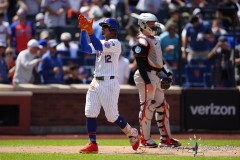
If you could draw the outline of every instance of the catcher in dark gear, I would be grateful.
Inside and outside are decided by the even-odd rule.
[[[167,89],[169,89],[172,83],[172,73],[168,69],[163,59],[162,54],[159,38],[160,37],[154,36],[156,33],[156,25],[157,19],[155,15],[148,13],[142,13],[139,17],[139,24],[141,33],[137,36],[138,42],[133,46],[132,50],[135,56],[138,68],[134,75],[134,80],[139,91],[140,105],[141,105],[139,115],[140,130],[142,135],[140,139],[141,141],[141,146],[145,147],[149,147],[153,148],[158,146],[151,138],[150,134],[151,128],[151,122],[154,112],[160,134],[160,141],[159,146],[176,147],[181,145],[181,143],[171,137],[171,134],[169,120],[169,106],[166,102],[164,92]],[[162,71],[166,76],[165,78],[160,78],[158,74]]]

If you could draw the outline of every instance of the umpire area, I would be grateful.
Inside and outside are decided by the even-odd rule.
[[[61,134],[86,134],[84,109],[86,93],[89,85],[43,85],[23,84],[15,86],[11,85],[6,85],[0,84],[0,134],[17,135]],[[186,89],[176,86],[172,86],[166,93],[166,98],[170,106],[170,118],[171,128],[173,133],[181,133],[187,131],[210,131],[214,132],[223,131],[227,131],[233,133],[239,133],[240,129],[240,88],[224,89],[208,89],[202,88]],[[139,100],[137,87],[128,85],[121,85],[119,101],[119,112],[126,117],[127,121],[135,127],[139,129],[138,117],[139,107]],[[98,118],[98,127],[97,132],[102,134],[109,133],[120,133],[119,128],[107,121],[102,110]],[[157,125],[152,124],[152,133],[158,133]]]

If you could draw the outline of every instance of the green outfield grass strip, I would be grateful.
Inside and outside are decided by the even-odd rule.
[[[0,156],[0,160],[197,160],[224,160],[239,160],[240,157],[207,157],[201,156],[195,157],[187,156],[183,156],[155,155],[126,155],[114,155],[92,154],[85,155],[81,154],[36,154],[16,153],[18,154],[12,153],[1,153]]]
[[[63,140],[56,139],[46,140],[40,139],[42,140],[0,140],[0,146],[82,146],[88,143],[88,140],[86,139],[61,139]],[[200,140],[198,143],[205,146],[205,145],[214,146],[227,146],[225,145],[234,146],[240,146],[240,140]],[[129,145],[129,141],[126,139],[127,140],[121,139],[99,139],[98,142],[100,146],[127,146]],[[188,146],[191,141],[189,140],[180,140],[183,146]],[[154,140],[157,142],[158,142],[158,140]]]

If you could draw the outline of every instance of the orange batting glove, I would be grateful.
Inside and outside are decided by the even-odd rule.
[[[92,35],[94,32],[93,27],[92,29],[93,19],[89,20],[86,18],[81,14],[78,16],[78,21],[80,29],[82,30],[86,30],[89,35]]]

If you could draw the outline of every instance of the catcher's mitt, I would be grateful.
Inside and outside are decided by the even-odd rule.
[[[161,88],[165,90],[169,89],[173,81],[172,78],[166,77],[162,78],[161,79]]]

